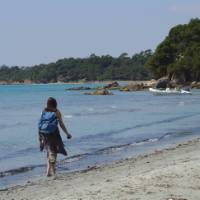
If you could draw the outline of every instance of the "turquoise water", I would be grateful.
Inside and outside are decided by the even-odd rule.
[[[59,156],[60,165],[58,167],[58,171],[71,171],[86,168],[90,166],[113,161],[132,156],[151,150],[199,136],[200,121],[200,93],[197,89],[191,96],[154,96],[147,91],[126,93],[114,91],[114,95],[108,96],[100,96],[84,95],[79,91],[64,91],[68,87],[74,87],[74,85],[11,85],[7,86],[0,86],[0,161],[0,187],[15,183],[16,180],[29,178],[45,172],[46,154],[39,152],[37,125],[40,114],[44,107],[48,97],[52,96],[56,98],[64,119],[69,131],[73,136],[73,140],[67,140],[64,134],[61,133],[69,155],[68,160],[63,156]],[[23,168],[24,166],[28,173],[20,173],[11,170]],[[12,173],[4,173],[10,169]]]

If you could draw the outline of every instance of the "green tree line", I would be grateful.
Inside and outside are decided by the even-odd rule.
[[[113,57],[109,55],[98,56],[93,54],[86,58],[67,58],[61,59],[54,63],[36,65],[31,67],[17,67],[19,66],[9,67],[4,65],[0,67],[0,81],[14,82],[15,81],[22,82],[25,80],[29,80],[33,82],[40,83],[59,82],[57,81],[65,82],[85,80],[85,81],[120,80],[147,80],[153,77],[157,79],[164,76],[168,76],[172,80],[177,80],[181,82],[200,81],[200,19],[196,18],[197,19],[191,19],[188,24],[178,25],[172,28],[166,38],[157,47],[154,53],[150,50],[143,51],[130,57],[129,57],[127,53],[123,53],[118,57]]]
[[[16,66],[12,67],[4,66],[6,65],[0,67],[0,81],[15,82],[24,82],[24,80],[29,80],[33,82],[40,83],[59,82],[57,81],[65,82],[85,80],[86,81],[93,81],[100,80],[98,81],[107,80],[148,80],[151,76],[149,72],[145,67],[145,64],[152,54],[152,50],[146,50],[134,55],[130,58],[127,53],[123,53],[118,57],[113,57],[109,55],[100,56],[96,56],[94,53],[87,58],[67,58],[61,59],[54,63],[36,65],[31,67],[20,67]]]

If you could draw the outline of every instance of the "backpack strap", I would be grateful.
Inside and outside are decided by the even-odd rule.
[[[45,108],[44,111],[49,112],[57,112],[57,109],[53,109]]]

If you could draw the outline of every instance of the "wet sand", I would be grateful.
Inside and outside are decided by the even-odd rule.
[[[112,200],[173,200],[196,200],[200,199],[200,139],[196,139],[161,151],[156,151],[151,154],[140,156],[136,158],[128,159],[106,166],[93,168],[80,172],[59,175],[55,180],[52,178],[41,178],[40,180],[29,182],[24,185],[13,187],[0,191],[0,200],[40,200],[38,199],[47,200]]]

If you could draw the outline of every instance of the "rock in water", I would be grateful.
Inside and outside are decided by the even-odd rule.
[[[125,92],[129,92],[130,90],[127,86],[122,88],[121,87],[120,91]]]
[[[155,87],[158,89],[167,89],[165,88],[169,87],[170,81],[168,77],[164,77],[160,78],[157,82],[157,83]]]
[[[93,88],[81,86],[79,87],[67,88],[64,90],[91,90]]]
[[[97,89],[96,91],[88,93],[87,91],[87,93],[83,93],[83,94],[88,95],[112,95],[114,94],[110,92],[106,89]]]
[[[113,94],[106,89],[100,89],[102,90],[97,90],[93,93],[96,95],[109,95]]]
[[[106,89],[113,89],[119,87],[119,83],[117,82],[113,82],[103,87]]]
[[[192,88],[196,89],[200,89],[200,82],[192,82],[191,85]]]
[[[142,83],[137,83],[133,84],[133,83],[126,86],[121,87],[120,90],[120,91],[124,92],[135,91],[141,91],[146,89],[148,87],[146,86]]]

